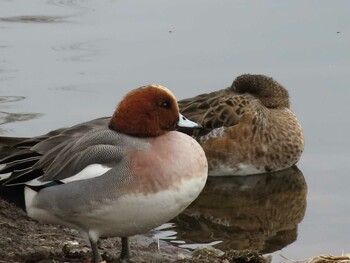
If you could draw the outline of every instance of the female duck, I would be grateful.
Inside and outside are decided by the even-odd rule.
[[[179,101],[180,110],[184,115],[200,124],[205,128],[206,132],[200,131],[190,132],[203,148],[207,156],[209,167],[209,175],[241,175],[261,173],[280,170],[290,167],[298,161],[303,151],[304,141],[302,129],[296,117],[289,108],[290,104],[287,90],[271,78],[261,75],[252,75],[246,74],[236,78],[231,87],[210,93]]]
[[[60,224],[77,229],[89,239],[95,263],[102,261],[96,243],[100,237],[122,237],[122,246],[121,259],[129,257],[128,236],[143,233],[168,221],[185,209],[199,194],[205,184],[207,176],[207,163],[205,154],[199,144],[189,136],[174,130],[176,125],[194,127],[198,125],[181,117],[175,97],[169,90],[162,86],[150,85],[132,91],[122,100],[111,118],[104,118],[63,130],[56,130],[48,135],[26,140],[13,147],[25,148],[2,160],[2,173],[11,173],[7,178],[3,177],[0,193],[4,189],[10,190],[13,185],[24,184],[25,210],[30,217],[43,222]]]

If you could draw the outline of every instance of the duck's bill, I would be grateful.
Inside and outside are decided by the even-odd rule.
[[[177,124],[178,127],[187,128],[201,128],[203,127],[199,124],[195,122],[189,120],[181,114],[179,114],[179,120]]]

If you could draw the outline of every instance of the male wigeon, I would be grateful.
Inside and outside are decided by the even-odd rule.
[[[129,258],[128,236],[144,233],[170,220],[186,208],[199,194],[207,180],[208,166],[204,151],[198,143],[188,135],[174,130],[177,125],[192,128],[199,127],[196,123],[189,121],[180,114],[177,102],[174,96],[167,88],[157,85],[150,85],[133,90],[127,94],[117,107],[112,118],[103,118],[77,125],[67,129],[53,131],[47,135],[28,139],[12,145],[18,151],[1,161],[2,185],[0,189],[0,195],[18,200],[18,196],[11,196],[11,190],[22,186],[24,195],[24,207],[28,215],[34,219],[48,223],[60,224],[77,229],[90,241],[94,262],[102,261],[96,244],[100,237],[122,237],[121,259]],[[14,138],[11,143],[17,142]]]
[[[288,91],[272,78],[262,75],[255,75],[245,74],[236,78],[231,87],[206,94],[202,94],[195,97],[182,100],[178,102],[182,114],[202,125],[207,131],[195,131],[191,133],[204,149],[208,160],[209,168],[209,175],[241,175],[262,173],[281,170],[290,167],[298,161],[304,149],[304,141],[302,129],[296,117],[289,108],[290,104]]]

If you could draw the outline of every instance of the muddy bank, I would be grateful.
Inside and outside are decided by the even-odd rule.
[[[91,253],[88,244],[79,235],[77,231],[65,227],[38,223],[26,216],[24,212],[12,204],[0,199],[0,262],[38,262],[45,263],[54,262],[59,263],[67,262],[71,263],[76,262],[90,262]],[[131,239],[131,250],[132,262],[173,262],[180,263],[191,262],[195,263],[200,262],[227,263],[234,262],[245,263],[243,262],[257,263],[261,263],[266,260],[255,253],[247,251],[243,252],[238,252],[230,251],[221,256],[213,250],[199,250],[194,252],[174,246],[168,242],[161,241],[159,250],[157,245],[152,238],[145,236],[136,236]],[[118,262],[118,255],[120,247],[120,242],[119,238],[110,238],[101,241],[100,246],[100,250],[103,254],[103,258],[108,262]]]

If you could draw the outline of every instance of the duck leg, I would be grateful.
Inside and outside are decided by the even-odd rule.
[[[89,239],[93,255],[93,262],[95,263],[99,263],[103,261],[103,260],[100,254],[98,249],[97,242],[93,241],[90,237]]]
[[[122,245],[122,247],[120,257],[121,261],[123,262],[127,261],[130,257],[130,253],[129,238],[127,237],[121,237]]]

